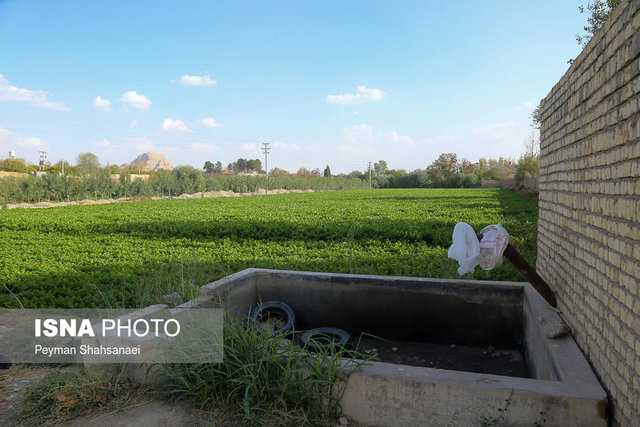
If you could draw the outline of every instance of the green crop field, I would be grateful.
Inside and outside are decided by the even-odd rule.
[[[468,222],[478,231],[488,224],[502,223],[511,235],[511,241],[529,262],[535,264],[537,204],[507,190],[487,189],[401,189],[397,190],[364,190],[214,199],[168,200],[42,209],[0,210],[0,307],[134,307],[160,302],[162,295],[175,291],[187,298],[197,292],[198,286],[240,270],[251,267],[333,272],[451,278],[457,277],[457,262],[446,257],[454,226],[459,221]],[[523,281],[513,266],[506,264],[490,272],[478,270],[465,278]]]

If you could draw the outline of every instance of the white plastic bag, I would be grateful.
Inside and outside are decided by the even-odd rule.
[[[485,270],[490,270],[501,265],[503,260],[503,253],[509,241],[509,235],[504,227],[498,224],[486,226],[481,232],[484,236],[480,242],[480,246],[479,265]]]
[[[472,272],[478,264],[485,270],[490,270],[502,264],[502,255],[509,241],[509,236],[506,230],[500,225],[492,225],[485,227],[482,231],[483,237],[481,241],[478,241],[476,233],[470,225],[461,221],[455,227],[453,233],[453,243],[448,252],[448,257],[457,260],[459,265],[458,273],[461,275]]]
[[[453,243],[448,252],[448,257],[457,260],[459,265],[458,273],[461,275],[472,272],[479,263],[480,247],[476,234],[472,227],[468,223],[461,222],[455,225],[453,233]]]

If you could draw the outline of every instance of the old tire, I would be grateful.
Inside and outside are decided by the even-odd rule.
[[[304,347],[315,351],[327,349],[338,346],[344,346],[349,341],[350,337],[349,333],[341,329],[329,327],[322,327],[306,331],[300,338],[301,345]]]
[[[295,314],[292,308],[288,305],[280,301],[267,301],[254,308],[250,314],[250,318],[254,325],[260,329],[272,335],[277,335],[281,333],[285,333],[293,330],[295,325]]]

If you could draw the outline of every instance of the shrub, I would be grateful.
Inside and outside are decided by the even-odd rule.
[[[531,175],[538,175],[540,167],[539,160],[539,155],[530,153],[521,156],[517,163],[516,168],[515,179],[517,183],[521,183],[524,179],[527,172]]]

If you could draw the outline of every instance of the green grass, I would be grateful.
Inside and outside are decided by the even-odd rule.
[[[224,335],[225,363],[179,364],[159,364],[152,366],[153,384],[144,386],[130,379],[125,365],[110,365],[95,367],[71,367],[49,370],[40,380],[30,383],[25,390],[24,403],[12,419],[19,426],[55,426],[74,418],[100,413],[95,422],[114,412],[137,406],[136,402],[142,395],[159,397],[163,400],[174,399],[192,406],[215,418],[215,425],[228,426],[332,426],[341,412],[340,401],[350,375],[360,370],[373,357],[353,349],[338,345],[326,347],[311,353],[296,345],[294,332],[265,333],[245,318],[229,318],[224,322]]]
[[[350,351],[342,346],[331,346],[312,353],[297,346],[292,333],[265,334],[246,319],[229,318],[225,321],[224,330],[225,363],[155,365],[156,371],[164,379],[157,388],[161,395],[177,398],[215,415],[220,425],[273,426],[311,425],[315,426],[334,425],[341,411],[339,403],[349,376],[360,369],[371,357],[354,349]]]
[[[89,307],[135,307],[161,302],[161,295],[176,291],[186,299],[196,294],[199,286],[245,268],[254,267],[330,272],[452,278],[457,276],[457,262],[446,258],[454,225],[460,221],[468,222],[478,231],[486,225],[500,222],[511,233],[511,241],[531,264],[535,264],[536,246],[537,204],[508,190],[486,189],[402,189],[398,190],[363,190],[219,199],[170,200],[86,206],[0,211],[0,307],[19,307],[18,299],[26,307],[76,308]],[[523,281],[515,269],[507,263],[488,273],[478,269],[466,278]]]

